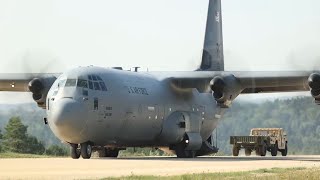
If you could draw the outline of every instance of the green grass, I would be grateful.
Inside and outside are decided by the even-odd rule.
[[[0,158],[51,158],[55,156],[42,155],[28,154],[15,153],[11,152],[10,152],[4,152],[0,153]]]
[[[115,178],[104,178],[107,180],[146,180],[153,179],[160,180],[158,179],[169,180],[215,180],[226,179],[231,180],[229,179],[239,180],[237,179],[244,180],[257,180],[255,179],[264,180],[280,180],[284,179],[297,180],[302,180],[306,179],[311,180],[318,180],[320,176],[320,168],[306,169],[308,168],[273,168],[271,169],[262,169],[254,171],[238,172],[214,173],[192,174],[177,176],[137,176],[133,175],[125,177]]]

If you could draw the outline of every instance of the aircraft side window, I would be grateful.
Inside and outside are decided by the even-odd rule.
[[[88,90],[87,89],[83,89],[82,93],[83,93],[84,96],[88,96]]]
[[[92,81],[89,81],[89,89],[92,89],[93,91],[93,85]]]
[[[67,79],[66,84],[65,82],[65,87],[69,87],[76,86],[76,81],[77,83],[76,79]]]
[[[77,83],[78,88],[79,87],[88,88],[87,80],[79,79]]]
[[[97,81],[97,77],[94,75],[92,75],[92,79],[95,81]]]
[[[91,75],[88,75],[88,79],[91,80],[93,80]]]
[[[98,110],[98,98],[94,98],[94,110]]]
[[[99,82],[99,83],[101,87],[102,91],[107,91],[107,89],[104,83],[105,82]]]
[[[103,81],[102,80],[100,76],[96,76],[99,81]]]
[[[101,90],[98,82],[94,82],[94,90]]]

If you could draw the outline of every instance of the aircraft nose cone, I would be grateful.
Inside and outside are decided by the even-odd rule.
[[[85,127],[86,113],[84,106],[80,103],[70,98],[65,98],[57,100],[54,104],[54,108],[52,108],[52,110],[49,121],[51,121],[51,123],[54,127],[53,128],[57,135],[63,139],[64,141],[71,142],[81,141],[82,134],[84,130]]]

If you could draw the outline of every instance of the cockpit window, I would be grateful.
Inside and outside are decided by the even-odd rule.
[[[98,82],[94,82],[94,90],[101,90]]]
[[[89,89],[103,91],[107,91],[107,88],[104,82],[100,76],[96,75],[88,75],[89,82],[88,80]]]
[[[66,84],[65,82],[65,87],[72,87],[76,86],[76,81],[77,83],[76,79],[67,79]]]
[[[89,89],[92,89],[93,91],[93,85],[92,81],[89,81]]]
[[[61,88],[65,86],[66,80],[67,79],[64,79],[60,80],[58,84],[58,88]]]
[[[107,89],[104,83],[103,82],[99,82],[100,86],[102,91],[107,91]]]
[[[77,87],[89,88],[88,87],[88,85],[87,80],[79,79],[78,78]]]

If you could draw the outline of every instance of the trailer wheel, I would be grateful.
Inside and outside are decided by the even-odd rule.
[[[235,144],[233,147],[233,156],[238,156],[239,154],[239,149]]]
[[[271,146],[271,155],[273,156],[277,156],[278,148],[278,143],[275,143],[275,144]]]
[[[251,154],[252,150],[247,148],[245,150],[245,155],[247,156],[251,156]]]

